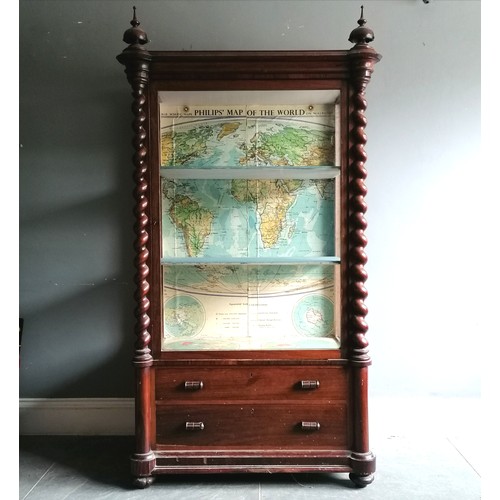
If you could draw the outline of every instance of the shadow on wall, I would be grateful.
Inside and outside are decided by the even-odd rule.
[[[45,200],[32,203],[21,223],[21,290],[20,316],[24,319],[22,342],[20,346],[20,397],[25,398],[133,397],[133,366],[135,289],[133,261],[134,255],[132,162],[128,157],[126,167],[117,163],[117,171],[122,170],[124,188],[101,194],[71,206],[57,207],[57,202],[50,204]],[[54,189],[54,198],[59,195]]]
[[[101,39],[86,36],[97,29],[91,22],[62,24],[60,16],[76,19],[78,10],[87,7],[81,4],[73,11],[49,13],[32,3],[24,2],[20,38],[20,140],[20,317],[25,319],[20,354],[20,398],[132,397],[134,390],[132,359],[135,339],[134,330],[134,268],[132,128],[131,95],[123,71],[115,58],[122,45],[101,47]],[[53,36],[53,22],[61,23],[59,35]]]

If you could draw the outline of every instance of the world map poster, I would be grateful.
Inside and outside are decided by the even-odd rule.
[[[335,166],[335,107],[331,105],[299,106],[277,106],[189,107],[161,107],[162,232],[164,296],[164,350],[197,350],[339,348],[335,326],[335,257],[335,179],[327,175],[316,178],[303,173]],[[192,170],[192,175],[170,175],[178,170]],[[320,264],[314,263],[323,258],[328,259]],[[220,175],[221,169],[228,169],[224,175]]]

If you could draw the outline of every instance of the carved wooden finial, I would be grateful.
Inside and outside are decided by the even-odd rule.
[[[149,41],[146,33],[141,29],[137,27],[141,24],[140,23],[137,18],[136,13],[136,8],[134,5],[133,10],[133,18],[130,22],[132,28],[127,29],[124,34],[123,39],[124,42],[130,45],[144,45]]]
[[[148,79],[149,64],[151,60],[151,56],[145,45],[149,42],[147,35],[143,30],[139,28],[140,23],[137,18],[136,13],[136,8],[134,5],[133,10],[133,17],[130,23],[131,27],[124,32],[123,41],[129,45],[117,56],[117,60],[126,67],[127,78],[136,85],[142,86],[147,85]]]
[[[364,14],[364,7],[362,4],[360,18],[358,21],[358,27],[353,30],[350,35],[349,41],[357,45],[360,44],[367,44],[374,40],[374,35],[373,31],[369,28],[365,27],[366,21],[363,16]]]
[[[137,19],[136,14],[136,8],[137,7],[133,6],[133,18],[131,22],[129,23],[134,27],[135,27],[141,24],[140,23]]]

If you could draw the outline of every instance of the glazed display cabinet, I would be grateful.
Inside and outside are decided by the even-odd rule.
[[[131,460],[136,486],[147,487],[157,474],[243,472],[347,472],[355,484],[363,487],[372,481],[376,462],[368,443],[368,367],[371,363],[366,337],[365,206],[365,90],[379,56],[369,44],[374,37],[362,16],[350,37],[351,50],[323,51],[153,51],[146,48],[147,36],[140,28],[135,13],[124,40],[128,45],[118,57],[132,86],[134,122],[136,293],[136,337],[134,363],[136,374],[136,443]]]

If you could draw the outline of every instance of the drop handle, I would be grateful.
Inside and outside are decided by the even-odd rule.
[[[308,432],[312,431],[316,431],[320,430],[320,426],[321,427],[319,422],[312,422],[302,421],[301,424],[301,430],[304,431]]]
[[[186,431],[200,431],[204,430],[204,423],[202,422],[187,422],[186,421],[185,426]]]
[[[311,390],[319,388],[320,384],[319,380],[303,380],[300,382],[300,386],[302,390]]]
[[[184,389],[187,391],[195,391],[203,389],[204,385],[202,381],[185,381],[184,384]]]

